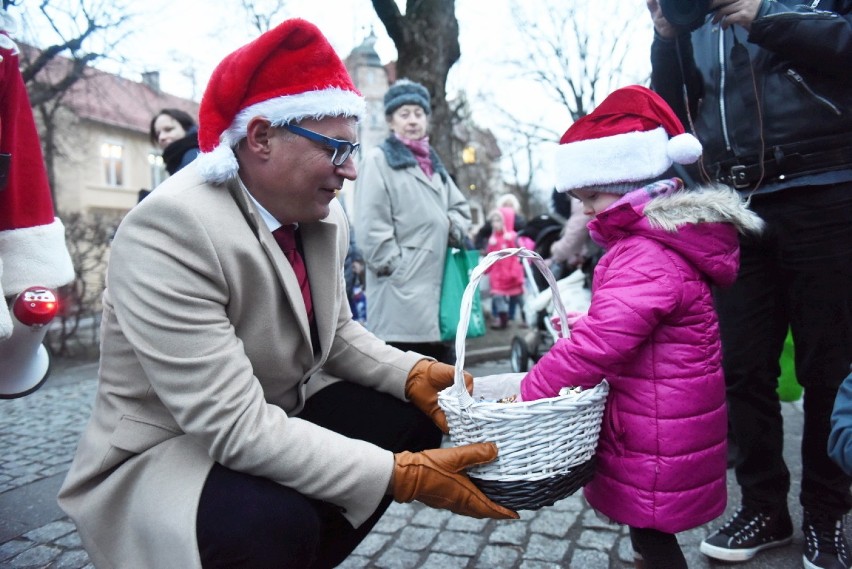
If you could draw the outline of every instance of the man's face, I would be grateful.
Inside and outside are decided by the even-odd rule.
[[[279,128],[273,128],[270,133],[268,158],[251,176],[251,184],[248,188],[254,197],[282,224],[315,222],[328,216],[330,203],[346,179],[353,180],[358,176],[354,156],[350,156],[341,166],[334,166],[331,159],[335,149]],[[306,119],[297,124],[302,127],[329,137],[352,142],[356,142],[356,122],[354,118],[328,117],[318,120]]]

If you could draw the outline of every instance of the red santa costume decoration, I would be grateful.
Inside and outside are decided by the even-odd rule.
[[[12,322],[6,297],[13,297],[32,286],[55,288],[71,282],[74,277],[74,269],[65,242],[64,226],[55,215],[41,148],[27,93],[20,71],[17,47],[8,35],[14,31],[14,20],[4,11],[0,9],[0,154],[4,155],[6,176],[0,176],[0,275],[0,295],[5,298],[0,304],[0,342],[12,335]]]
[[[319,29],[306,20],[294,19],[288,21],[227,56],[214,70],[199,108],[199,145],[201,153],[195,161],[201,176],[210,183],[223,183],[237,174],[238,166],[233,149],[246,134],[248,122],[254,117],[263,116],[276,126],[308,118],[317,119],[327,116],[362,117],[366,106],[363,98],[352,82],[343,64]]]

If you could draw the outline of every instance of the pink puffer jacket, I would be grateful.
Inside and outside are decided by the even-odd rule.
[[[736,279],[739,257],[737,230],[758,231],[763,222],[742,205],[740,197],[727,188],[666,194],[680,185],[668,180],[631,192],[587,224],[594,239],[608,251],[595,268],[592,300],[589,312],[574,325],[570,338],[558,341],[524,379],[521,390],[524,401],[555,396],[563,386],[594,386],[606,377],[611,386],[598,447],[596,477],[583,489],[589,504],[604,515],[630,526],[674,533],[699,526],[719,516],[726,506],[726,408],[718,325],[709,285],[729,286]]]

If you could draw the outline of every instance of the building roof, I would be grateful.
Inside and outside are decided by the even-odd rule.
[[[197,119],[199,106],[197,102],[160,91],[155,84],[157,76],[156,72],[149,74],[147,83],[134,81],[91,67],[86,67],[83,73],[83,78],[75,82],[62,97],[63,103],[71,109],[78,117],[103,124],[148,134],[151,119],[162,108],[174,108],[184,110]],[[72,60],[58,55],[37,76],[38,81],[54,84],[67,74],[72,67]]]

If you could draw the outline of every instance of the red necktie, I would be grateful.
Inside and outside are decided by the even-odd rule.
[[[309,322],[313,322],[312,298],[306,268],[303,257],[299,252],[296,244],[295,227],[292,225],[286,225],[279,228],[272,232],[279,246],[291,264],[300,287]]]

